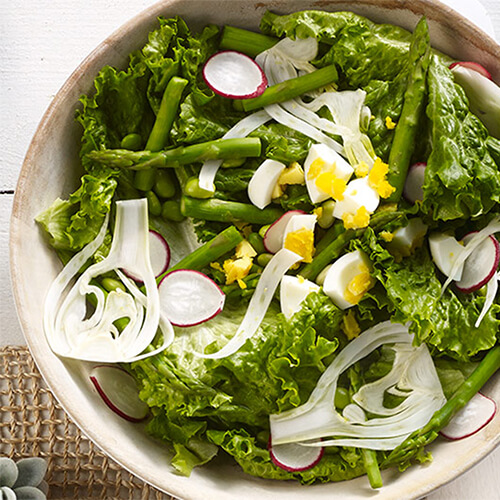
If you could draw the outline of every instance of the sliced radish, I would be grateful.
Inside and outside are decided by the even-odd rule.
[[[453,70],[456,66],[470,69],[479,73],[483,76],[491,80],[492,80],[492,76],[491,74],[485,67],[478,63],[470,61],[460,61],[462,62],[457,62],[453,63],[449,66],[449,70]]]
[[[496,273],[500,259],[500,245],[495,237],[491,235],[481,242],[469,257],[465,261],[462,274],[461,279],[455,283],[457,288],[464,293],[470,293],[476,291],[486,284]],[[468,241],[470,241],[476,232],[472,232],[465,236],[462,241],[466,247]]]
[[[145,419],[149,412],[148,406],[139,397],[139,391],[135,379],[125,370],[115,365],[99,365],[94,367],[90,373],[89,377],[98,393],[109,408],[121,417],[132,422],[139,422]]]
[[[316,446],[307,446],[296,443],[292,443],[276,445],[273,446],[270,439],[268,446],[272,462],[277,466],[289,472],[298,472],[310,469],[316,465],[321,459],[324,453],[324,447]]]
[[[405,183],[403,192],[404,196],[410,203],[414,203],[417,201],[423,201],[423,187],[425,176],[426,167],[426,163],[419,162],[419,163],[414,164],[409,168]]]
[[[170,247],[162,235],[154,230],[149,230],[149,250],[151,266],[155,277],[158,277],[166,271],[170,262]],[[132,279],[138,282],[142,282],[141,278],[124,269],[125,274]]]
[[[277,253],[283,246],[285,230],[287,226],[290,219],[295,215],[305,214],[305,212],[298,210],[292,210],[285,213],[270,226],[264,235],[263,242],[265,247],[268,252],[273,253]]]
[[[494,400],[480,393],[476,393],[473,397],[453,418],[449,424],[439,432],[446,438],[452,440],[459,440],[470,436],[476,433],[488,424],[492,420],[495,415],[497,410],[497,406]]]
[[[272,199],[272,194],[280,176],[286,167],[283,163],[274,160],[266,159],[255,171],[248,185],[248,195],[251,202],[261,210],[271,203]]]
[[[193,270],[178,270],[171,272],[164,277],[159,286],[160,306],[163,313],[173,325],[183,327],[198,325],[211,319],[222,311],[225,300],[225,295],[216,283],[203,273]]]
[[[228,50],[216,53],[208,59],[203,68],[203,77],[207,85],[216,93],[224,97],[235,99],[242,99],[256,97],[263,93],[267,86],[267,79],[265,73],[253,59],[242,53],[235,51]]]

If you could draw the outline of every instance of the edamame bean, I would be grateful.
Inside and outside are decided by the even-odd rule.
[[[182,214],[180,209],[180,205],[177,201],[173,200],[168,200],[163,203],[161,214],[162,218],[176,222],[181,222],[186,218]]]
[[[146,192],[151,191],[155,183],[156,175],[156,169],[150,168],[143,170],[136,170],[134,177],[134,186],[141,191]]]
[[[158,216],[161,215],[162,209],[161,203],[156,195],[153,191],[148,191],[145,196],[148,202],[148,210],[150,214],[154,216]]]
[[[184,193],[188,196],[192,198],[203,199],[207,199],[213,197],[214,193],[213,191],[205,190],[199,186],[199,181],[198,177],[192,177],[188,179],[184,188]]]
[[[260,228],[258,234],[263,238],[264,238],[267,231],[270,227],[270,224],[266,225],[265,225]]]
[[[321,206],[321,213],[317,220],[318,224],[321,228],[326,229],[332,226],[334,222],[333,212],[335,207],[335,201],[331,200],[326,200]]]
[[[257,233],[251,232],[248,237],[248,241],[252,246],[257,253],[260,254],[267,252],[264,246],[262,237]]]
[[[126,291],[124,284],[120,281],[116,279],[112,278],[103,278],[101,282],[102,286],[109,292],[119,289],[123,291]]]
[[[140,150],[142,146],[142,139],[140,135],[136,133],[131,133],[123,137],[120,144],[121,148],[129,150],[136,151]]]
[[[334,401],[335,407],[340,410],[342,410],[351,402],[348,390],[342,387],[337,387],[335,394]]]
[[[170,198],[174,196],[176,192],[176,188],[175,181],[170,171],[165,169],[159,169],[156,174],[156,178],[154,188],[155,193],[161,198]]]
[[[273,254],[267,253],[262,253],[257,256],[257,262],[260,266],[264,267],[269,263],[273,256]]]
[[[246,159],[247,158],[235,158],[231,159],[225,159],[221,165],[222,168],[234,168],[239,167],[245,163]]]

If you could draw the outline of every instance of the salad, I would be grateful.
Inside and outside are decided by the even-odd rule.
[[[223,454],[231,456],[246,473],[259,477],[310,483],[347,480],[366,473],[373,488],[382,486],[380,470],[432,460],[425,447],[440,435],[458,439],[481,429],[494,416],[496,404],[477,392],[500,366],[498,281],[500,214],[500,90],[484,67],[472,62],[457,62],[431,48],[426,18],[421,19],[412,34],[394,25],[378,24],[350,12],[303,11],[287,15],[263,14],[259,33],[230,26],[209,26],[194,34],[182,18],[159,18],[144,47],[131,54],[126,68],[104,67],[95,79],[95,91],[83,96],[75,117],[83,128],[80,159],[84,170],[80,187],[66,199],[58,199],[36,218],[64,266],[46,295],[44,330],[51,348],[60,356],[110,364],[90,378],[107,403],[126,419],[146,422],[146,430],[173,450],[172,466],[183,475]],[[474,416],[472,429],[461,426],[460,411],[466,404]],[[113,377],[124,387],[137,384],[140,393],[114,394]]]

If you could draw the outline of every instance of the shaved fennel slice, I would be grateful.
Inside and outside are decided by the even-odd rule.
[[[49,344],[54,352],[61,356],[90,361],[123,362],[133,361],[150,345],[156,334],[160,320],[159,298],[156,282],[149,258],[149,248],[147,203],[145,199],[116,202],[117,208],[114,235],[110,251],[107,257],[101,261],[88,267],[73,285],[60,305],[59,299],[74,277],[92,254],[87,247],[70,261],[71,265],[64,268],[52,286],[45,303],[45,331]],[[138,293],[128,293],[121,290],[115,290],[106,295],[100,288],[91,283],[94,278],[112,270],[118,270],[124,267],[143,281],[146,293],[142,298]],[[92,293],[96,300],[95,310],[88,316],[85,297]],[[121,332],[114,323],[121,318],[128,318],[128,322]],[[164,332],[164,343],[171,340],[167,326]],[[129,291],[134,289],[126,277],[124,281]],[[92,249],[101,245],[102,240],[92,242]],[[104,225],[96,240],[106,232]]]
[[[291,128],[320,143],[325,144],[340,154],[344,155],[344,148],[336,141],[305,121],[294,116],[278,104],[272,104],[264,107],[265,110],[275,121]]]
[[[443,285],[441,293],[443,293],[453,280],[453,278],[466,260],[483,241],[490,236],[500,231],[500,217],[495,217],[490,223],[472,237],[467,243],[464,250],[455,261],[450,271],[448,278]]]
[[[410,347],[413,339],[405,325],[383,322],[365,331],[342,350],[323,374],[307,402],[299,407],[281,414],[271,415],[270,421],[273,443],[279,444],[298,442],[308,446],[315,446],[311,441],[319,438],[332,437],[321,442],[323,446],[335,445],[379,449],[393,449],[406,439],[413,431],[425,425],[435,412],[444,405],[446,401],[431,357],[425,345],[415,348]],[[391,371],[381,379],[360,389],[353,399],[366,412],[377,416],[363,422],[350,422],[336,411],[333,402],[339,376],[350,366],[364,357],[380,346],[387,343],[395,344],[396,358]],[[401,404],[392,409],[383,407],[383,396],[386,391],[404,398]]]
[[[342,137],[347,157],[352,165],[356,165],[363,161],[371,166],[376,156],[369,138],[366,134],[362,133],[360,127],[363,120],[365,98],[367,93],[360,89],[353,91],[325,92],[309,103],[304,103],[304,106],[312,111],[317,112],[324,106],[328,108],[337,127],[341,130],[347,130],[347,133],[339,132]]]
[[[296,98],[278,104],[285,110],[296,117],[304,121],[310,125],[328,133],[335,135],[345,136],[351,133],[348,128],[342,127],[329,120],[320,117],[306,106],[300,98]],[[280,83],[289,79],[296,78],[298,74],[294,65],[290,60],[281,59],[271,53],[265,58],[264,68],[269,81],[275,84]]]
[[[481,325],[480,324],[486,315],[488,311],[493,304],[498,290],[498,281],[500,278],[500,274],[496,273],[488,282],[486,286],[486,290],[485,301],[482,309],[474,326],[477,328]]]
[[[243,138],[247,136],[252,132],[271,119],[271,118],[263,109],[244,118],[232,127],[223,137],[224,139],[235,138]],[[206,160],[202,166],[199,175],[199,186],[203,189],[210,191],[214,191],[214,180],[217,172],[224,160]]]
[[[317,39],[313,37],[292,39],[287,37],[278,42],[272,47],[266,51],[267,53],[282,57],[284,59],[292,60],[296,68],[306,72],[311,72],[317,69],[309,62],[317,57],[318,51],[318,43]]]
[[[106,235],[109,221],[109,212],[105,217],[104,221],[95,239],[89,243],[79,252],[73,256],[56,278],[51,285],[45,299],[43,320],[45,333],[50,346],[59,343],[65,351],[69,348],[65,337],[61,331],[54,329],[55,322],[60,300],[66,288],[85,263],[92,257],[102,244]]]
[[[251,299],[244,317],[240,325],[235,334],[231,339],[223,348],[216,352],[211,354],[207,354],[197,353],[200,357],[212,359],[219,359],[230,355],[238,351],[241,346],[257,331],[263,319],[272,300],[275,291],[283,276],[291,266],[300,261],[302,257],[294,252],[283,248],[277,252],[263,270],[254,293]]]

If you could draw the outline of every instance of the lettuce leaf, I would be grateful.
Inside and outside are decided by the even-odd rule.
[[[324,294],[311,294],[301,310],[287,322],[273,305],[266,316],[265,323],[256,335],[247,341],[239,351],[230,357],[218,360],[202,359],[194,353],[206,347],[216,349],[223,345],[237,328],[245,311],[244,307],[230,308],[200,328],[178,329],[175,343],[162,354],[135,363],[130,367],[141,387],[141,397],[152,409],[153,417],[147,428],[149,433],[175,444],[177,452],[181,451],[182,471],[188,470],[193,457],[184,453],[192,441],[210,443],[209,432],[224,429],[238,432],[242,429],[265,444],[267,438],[269,414],[301,404],[307,399],[321,374],[345,340],[340,328],[342,314]]]
[[[394,320],[402,323],[412,321],[411,329],[414,333],[418,344],[425,342],[436,355],[445,355],[458,360],[467,361],[477,354],[494,346],[496,342],[499,323],[498,316],[500,308],[496,303],[488,312],[478,328],[474,326],[484,302],[484,296],[479,293],[469,294],[455,293],[450,287],[441,295],[442,284],[438,278],[434,264],[426,247],[418,248],[413,255],[397,262],[392,258],[391,254],[378,243],[373,232],[367,230],[363,247],[369,254],[375,268],[374,274],[384,288],[388,301],[387,306]]]
[[[114,171],[109,168],[88,159],[87,154],[92,150],[104,148],[119,148],[123,137],[132,133],[140,134],[145,144],[153,123],[154,117],[146,97],[147,68],[132,54],[130,66],[125,70],[121,71],[109,66],[103,68],[94,81],[95,90],[93,94],[85,95],[80,98],[82,108],[76,112],[76,120],[83,126],[80,155],[84,169],[93,175],[104,177],[111,175],[128,175],[120,171]]]
[[[80,250],[96,237],[111,206],[117,183],[113,177],[107,178],[100,178],[89,175],[84,175],[79,189],[66,200],[56,199],[49,208],[37,216],[36,220],[46,232],[50,243],[55,249],[75,252]]]
[[[405,66],[411,35],[408,31],[394,25],[378,24],[351,12],[329,12],[310,10],[281,16],[268,11],[263,15],[260,26],[264,33],[281,37],[302,38],[313,37],[326,46],[322,48],[327,51],[319,65],[335,64],[345,79],[345,85],[355,89],[366,85],[373,80],[393,80]]]
[[[326,452],[319,463],[309,470],[298,472],[288,472],[274,465],[271,460],[270,455],[265,444],[260,443],[243,429],[229,431],[209,430],[207,434],[209,440],[222,448],[230,455],[234,457],[245,473],[268,479],[283,480],[297,479],[304,484],[311,484],[317,482],[324,482],[348,480],[364,474],[365,470],[361,452],[355,448],[333,449]]]
[[[477,117],[469,111],[467,98],[462,88],[454,83],[452,72],[436,57],[432,57],[428,78],[429,90],[428,117],[431,122],[432,144],[432,151],[428,159],[424,188],[423,208],[434,216],[436,220],[448,220],[477,217],[491,211],[500,200],[500,171],[488,148],[489,138],[487,130]]]

